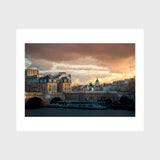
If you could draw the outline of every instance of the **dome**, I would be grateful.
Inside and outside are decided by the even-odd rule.
[[[98,79],[97,77],[96,83],[100,81]]]
[[[95,85],[100,85],[100,83],[98,79],[98,77],[96,81],[95,80]]]

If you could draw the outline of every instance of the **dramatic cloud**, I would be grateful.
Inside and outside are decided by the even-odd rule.
[[[31,59],[26,58],[27,63],[26,64],[26,68],[36,68],[40,70],[50,70],[52,67],[52,62],[44,59],[40,59],[30,58]]]
[[[68,66],[57,66],[56,69],[59,70],[76,70],[81,71],[79,70],[83,71],[81,70],[88,71],[108,71],[108,68],[99,67],[95,66],[88,66],[90,65],[86,66],[88,65],[82,66],[77,65],[79,66],[76,65],[72,66],[66,65]]]
[[[25,47],[26,66],[28,66],[31,68],[35,67],[39,69],[43,72],[47,71],[56,72],[65,71],[71,73],[74,80],[78,82],[87,81],[101,76],[101,81],[111,81],[115,79],[122,79],[128,77],[132,74],[134,76],[135,66],[135,44],[105,44],[37,44],[26,44]]]

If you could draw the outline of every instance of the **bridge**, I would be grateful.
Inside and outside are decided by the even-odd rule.
[[[71,100],[82,101],[91,100],[102,100],[109,99],[113,101],[118,101],[120,98],[117,92],[102,92],[94,91],[92,92],[72,92],[64,93],[66,92],[58,93],[60,92],[49,94],[45,94],[41,92],[25,92],[25,103],[26,105],[39,106],[44,106],[48,104],[54,103],[58,101]]]
[[[45,105],[53,103],[57,101],[61,101],[65,100],[65,95],[62,93],[61,93],[45,94],[41,92],[25,92],[25,104],[29,104],[28,105],[32,104],[36,106],[36,105],[45,106]]]

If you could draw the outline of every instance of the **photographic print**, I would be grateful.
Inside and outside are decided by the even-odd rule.
[[[48,44],[38,43],[26,43],[25,46],[25,116],[64,116],[62,117],[70,116],[77,117],[75,116],[86,117],[105,117],[109,116],[114,117],[134,117],[135,115],[135,44],[133,43],[80,43],[52,43]]]
[[[17,67],[16,82],[16,101],[17,105],[16,114],[17,123],[16,127],[18,131],[138,131],[143,130],[144,124],[144,104],[143,100],[144,96],[143,89],[143,53],[143,30],[119,30],[109,29],[98,30],[72,29],[19,29],[17,32],[17,50],[16,63]]]

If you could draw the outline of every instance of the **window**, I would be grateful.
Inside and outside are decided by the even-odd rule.
[[[51,91],[51,85],[49,85],[49,91]]]

